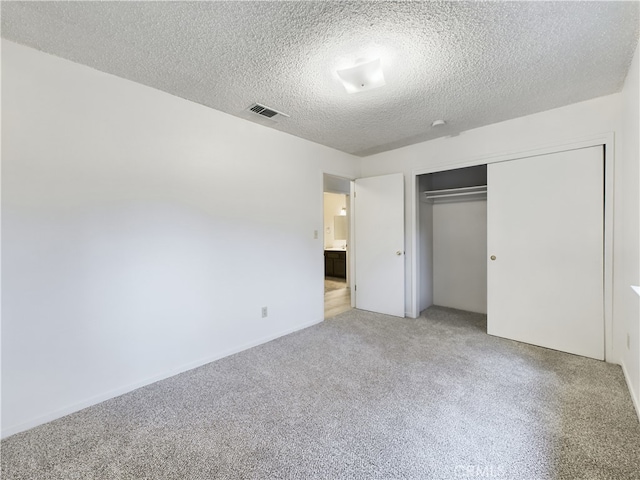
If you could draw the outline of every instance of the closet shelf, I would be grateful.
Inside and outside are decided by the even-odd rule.
[[[485,199],[487,194],[487,185],[480,185],[482,186],[464,187],[460,188],[424,191],[423,193],[425,201],[432,203],[440,203],[458,200],[476,200]]]

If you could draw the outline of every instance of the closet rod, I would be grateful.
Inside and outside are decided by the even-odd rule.
[[[425,196],[425,199],[434,199],[454,197],[460,196],[477,195],[482,195],[486,194],[487,190],[486,184],[485,186],[464,187],[460,188],[428,191],[423,192]]]
[[[478,191],[476,192],[468,192],[454,193],[443,195],[441,195],[425,196],[425,199],[434,199],[447,198],[464,196],[475,195],[485,195],[486,193],[487,192]]]

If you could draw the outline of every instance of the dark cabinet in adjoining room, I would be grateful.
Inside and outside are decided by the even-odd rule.
[[[337,250],[325,250],[324,254],[325,260],[325,276],[330,277],[346,278],[347,267],[346,256],[346,251]]]

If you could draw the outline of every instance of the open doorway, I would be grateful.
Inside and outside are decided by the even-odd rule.
[[[323,232],[324,252],[324,318],[331,318],[352,308],[350,284],[351,280],[350,223],[350,204],[351,180],[324,174],[323,212],[324,224]]]

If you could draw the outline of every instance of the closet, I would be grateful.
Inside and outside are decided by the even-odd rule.
[[[493,335],[597,359],[604,359],[604,204],[605,166],[603,145],[598,145],[465,168],[418,175],[420,198],[418,209],[419,306],[421,310],[432,304],[487,314],[487,332]]]
[[[487,272],[486,267],[487,241],[487,165],[472,167],[433,173],[419,176],[420,196],[419,214],[420,222],[419,238],[421,283],[421,309],[435,305],[482,313],[487,313]]]

